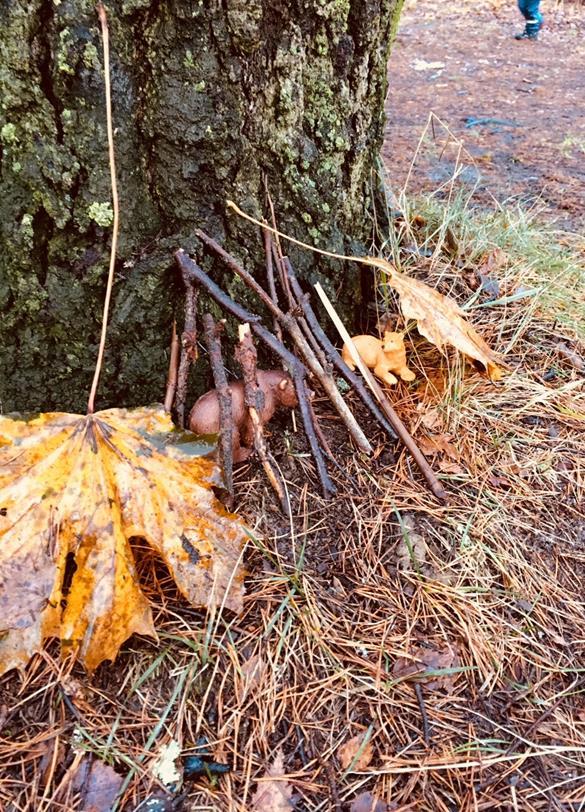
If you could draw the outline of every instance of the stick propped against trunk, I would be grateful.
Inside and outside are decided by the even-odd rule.
[[[361,359],[349,334],[320,284],[316,283],[315,288],[322,302],[344,341],[349,348],[355,363],[362,373],[392,425],[401,441],[408,450],[424,476],[431,490],[436,497],[443,501],[447,501],[447,493],[437,478],[423,454],[393,408],[389,400],[372,374]]]
[[[191,284],[202,285],[224,310],[243,322],[249,323],[252,330],[283,362],[295,384],[302,420],[321,483],[324,496],[328,497],[336,494],[336,488],[328,473],[322,451],[317,438],[310,410],[309,392],[306,383],[307,370],[297,357],[292,353],[268,330],[260,322],[260,318],[232,300],[181,248],[175,254],[175,259],[185,278],[189,279]]]
[[[372,452],[372,447],[340,393],[332,376],[327,373],[303,334],[297,322],[291,313],[286,314],[275,304],[270,296],[242,266],[214,240],[201,230],[196,228],[195,234],[207,246],[217,254],[258,296],[274,316],[287,331],[304,359],[305,363],[318,380],[345,424],[352,438],[360,450],[368,454]]]
[[[198,286],[192,284],[189,278],[182,274],[185,291],[185,307],[184,326],[181,338],[181,352],[176,393],[176,409],[177,419],[181,427],[185,427],[185,407],[187,392],[190,367],[197,359],[197,326],[196,319],[198,295]]]
[[[264,436],[262,420],[261,416],[264,410],[264,394],[257,381],[257,353],[252,338],[249,324],[239,325],[239,344],[236,348],[235,357],[242,370],[244,387],[244,403],[248,410],[254,438],[244,437],[246,445],[252,439],[254,447],[258,454],[267,477],[279,499],[284,514],[290,515],[290,505],[283,483],[271,464]]]
[[[226,490],[229,495],[229,502],[228,507],[232,507],[234,495],[233,478],[233,441],[234,425],[232,409],[232,395],[228,383],[221,351],[220,326],[216,324],[211,314],[205,313],[203,319],[204,333],[208,350],[218,400],[220,424],[219,441],[219,462],[223,472]]]

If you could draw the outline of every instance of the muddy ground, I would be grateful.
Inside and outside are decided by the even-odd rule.
[[[565,229],[578,230],[585,222],[585,7],[581,4],[542,2],[545,23],[538,42],[514,40],[513,35],[523,27],[515,2],[476,3],[421,0],[406,9],[390,63],[390,88],[387,101],[388,121],[383,155],[394,190],[399,190],[408,181],[408,191],[435,190],[451,178],[457,161],[457,148],[438,123],[429,131],[411,173],[413,157],[431,111],[442,120],[467,151],[461,155],[462,173],[459,178],[470,191],[477,186],[475,200],[481,203],[521,201],[524,205],[540,207],[542,215]]]

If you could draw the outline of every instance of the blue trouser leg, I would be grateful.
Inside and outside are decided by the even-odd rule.
[[[543,21],[543,15],[539,12],[540,0],[518,0],[518,7],[525,18],[527,22],[527,27],[536,33],[540,28]]]

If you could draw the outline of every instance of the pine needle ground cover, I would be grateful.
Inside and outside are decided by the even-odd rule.
[[[12,810],[66,810],[83,808],[73,775],[88,755],[113,768],[121,778],[114,809],[139,809],[152,796],[164,797],[161,757],[175,742],[182,756],[206,754],[232,770],[220,776],[210,768],[184,782],[182,807],[192,810],[266,810],[269,797],[298,810],[347,810],[370,792],[371,808],[403,810],[549,809],[578,810],[585,804],[585,550],[583,502],[585,396],[583,391],[584,245],[575,235],[543,233],[520,212],[477,216],[457,201],[446,204],[436,197],[406,203],[386,247],[389,258],[402,270],[455,297],[488,342],[504,354],[508,369],[504,381],[495,385],[411,333],[408,359],[418,378],[393,390],[394,405],[437,471],[450,497],[446,506],[435,501],[405,454],[374,435],[374,460],[356,455],[328,407],[314,404],[344,472],[338,472],[336,500],[322,501],[310,456],[300,434],[273,430],[272,444],[293,505],[293,522],[282,518],[255,462],[238,469],[238,507],[251,529],[246,551],[246,594],[243,614],[196,611],[181,598],[162,562],[150,548],[134,550],[143,588],[153,605],[159,640],[133,636],[114,664],[104,663],[90,679],[80,666],[61,661],[56,644],[36,655],[23,673],[11,672],[0,681],[0,807]],[[397,318],[392,295],[380,280],[378,302]]]

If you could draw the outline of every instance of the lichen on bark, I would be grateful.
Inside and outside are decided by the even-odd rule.
[[[203,227],[253,268],[261,265],[261,242],[252,228],[226,212],[225,200],[230,197],[256,216],[264,214],[264,179],[272,192],[282,229],[329,250],[363,252],[368,241],[371,176],[382,138],[387,54],[401,0],[223,0],[184,1],[114,0],[108,6],[112,45],[112,83],[122,221],[113,308],[102,388],[102,405],[145,403],[162,398],[172,318],[181,293],[171,263],[173,248],[198,249],[191,235],[194,226]],[[109,243],[110,198],[100,41],[93,0],[9,0],[0,11],[0,234],[0,400],[2,409],[83,409],[97,347]],[[320,277],[346,307],[360,295],[357,272],[317,262],[314,256],[291,248],[291,258],[308,279]],[[238,283],[224,279],[232,291]]]

